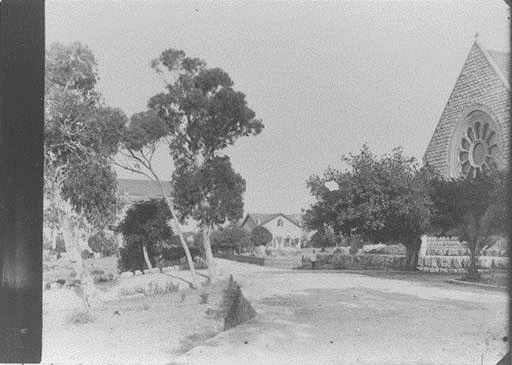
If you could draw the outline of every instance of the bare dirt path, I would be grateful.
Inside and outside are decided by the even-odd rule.
[[[502,338],[508,334],[508,297],[506,293],[450,285],[443,281],[427,280],[423,283],[419,277],[407,280],[389,279],[349,273],[284,271],[219,260],[219,265],[224,273],[231,272],[241,284],[243,292],[252,302],[259,314],[255,320],[219,335],[178,358],[174,363],[185,364],[494,364],[507,352],[508,345]]]

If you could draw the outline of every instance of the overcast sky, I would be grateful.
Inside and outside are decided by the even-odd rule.
[[[341,167],[341,155],[358,152],[365,142],[378,154],[389,152],[393,147],[403,146],[407,154],[421,159],[477,32],[481,42],[486,48],[509,52],[509,29],[508,8],[503,0],[451,1],[431,2],[418,1],[276,2],[235,2],[109,1],[94,2],[46,1],[47,21],[47,43],[79,41],[89,46],[98,61],[100,79],[99,88],[108,104],[122,109],[129,115],[145,109],[148,98],[161,90],[162,84],[149,67],[149,61],[168,48],[183,49],[189,56],[203,58],[210,66],[223,68],[233,79],[235,88],[246,94],[249,105],[264,122],[266,128],[259,136],[241,139],[228,152],[235,168],[247,181],[245,200],[246,212],[273,213],[298,213],[313,202],[304,182],[312,174],[321,174],[328,166]],[[169,174],[170,166],[167,154],[162,152],[157,163],[163,175]],[[128,173],[119,170],[120,177],[131,177]]]

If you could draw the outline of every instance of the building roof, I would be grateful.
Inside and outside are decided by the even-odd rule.
[[[252,219],[256,225],[263,225],[267,223],[280,216],[285,218],[294,224],[300,227],[301,225],[301,214],[293,214],[287,215],[280,213],[265,214],[257,213],[248,213],[246,217],[242,223],[242,227],[248,219]]]
[[[485,107],[496,113],[497,121],[504,130],[508,130],[510,121],[509,110],[510,86],[509,82],[510,68],[510,54],[486,49],[482,45],[477,37],[468,54],[433,134],[423,157],[423,161],[435,167],[444,175],[448,176],[452,174],[449,160],[451,155],[450,146],[453,130],[463,111],[471,107]],[[504,157],[508,157],[508,139],[504,139]]]
[[[490,50],[485,49],[481,46],[478,41],[474,41],[480,48],[485,55],[489,63],[505,86],[510,89],[509,81],[510,71],[510,54],[508,53],[501,52]]]
[[[162,197],[158,185],[154,182],[149,180],[135,179],[124,179],[118,178],[118,193],[122,196],[126,196],[130,200],[145,200]],[[172,186],[170,182],[167,181],[163,182],[166,194],[170,195],[172,191]]]
[[[492,59],[494,60],[495,64],[500,72],[501,72],[506,79],[509,80],[510,74],[510,53],[506,53],[489,50],[487,50],[487,52]]]

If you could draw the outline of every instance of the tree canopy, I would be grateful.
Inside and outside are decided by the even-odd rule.
[[[162,199],[153,199],[148,201],[136,202],[128,209],[124,218],[116,228],[122,233],[125,243],[124,247],[120,251],[121,257],[119,265],[121,269],[129,269],[131,270],[142,269],[145,261],[148,268],[152,268],[152,266],[155,262],[155,257],[173,238],[173,231],[167,223],[171,217],[171,213],[166,202]]]
[[[451,233],[458,236],[460,240],[467,242],[471,255],[470,265],[468,269],[468,278],[477,280],[479,276],[477,264],[478,256],[487,243],[486,241],[492,234],[507,235],[507,205],[509,173],[504,171],[492,171],[472,177],[465,177],[454,180],[438,178],[432,180],[430,190],[434,214],[433,224],[441,234]]]
[[[254,246],[260,246],[265,245],[271,241],[272,241],[273,237],[272,233],[266,228],[263,226],[257,226],[252,229],[251,233],[250,238],[251,241]]]
[[[421,235],[429,229],[430,225],[432,203],[427,188],[429,179],[435,173],[428,168],[420,169],[414,159],[404,156],[401,148],[394,149],[391,153],[378,158],[370,150],[365,144],[358,155],[350,155],[342,158],[349,168],[345,171],[329,169],[321,176],[311,176],[307,183],[312,195],[318,200],[305,213],[305,221],[308,228],[323,231],[329,226],[336,233],[341,233],[345,236],[359,235],[373,242],[399,242],[408,248],[407,267],[412,270],[416,267]],[[338,189],[332,189],[325,184],[331,181],[336,182]]]
[[[46,58],[45,111],[45,181],[48,194],[61,194],[63,199],[69,202],[77,213],[83,215],[91,224],[104,225],[112,223],[116,208],[116,184],[115,173],[108,158],[116,153],[120,139],[118,131],[123,128],[126,120],[122,112],[104,105],[95,89],[97,81],[97,67],[92,51],[79,43],[73,43],[68,45],[53,44],[47,52]]]
[[[241,251],[249,248],[251,243],[249,233],[244,229],[236,225],[231,224],[213,233],[211,239],[212,248],[214,251],[221,250],[240,253]]]

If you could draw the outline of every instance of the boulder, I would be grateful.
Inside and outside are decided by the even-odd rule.
[[[156,267],[157,268],[154,268],[150,271],[154,274],[159,274],[161,272],[160,268]]]
[[[129,271],[125,271],[127,272],[122,272],[120,275],[121,278],[128,278],[133,276],[134,275],[133,272]]]
[[[141,276],[142,274],[143,273],[139,270],[136,270],[134,273],[135,276]]]
[[[146,275],[151,274],[153,273],[151,269],[146,269],[144,271],[143,269],[143,273]]]

